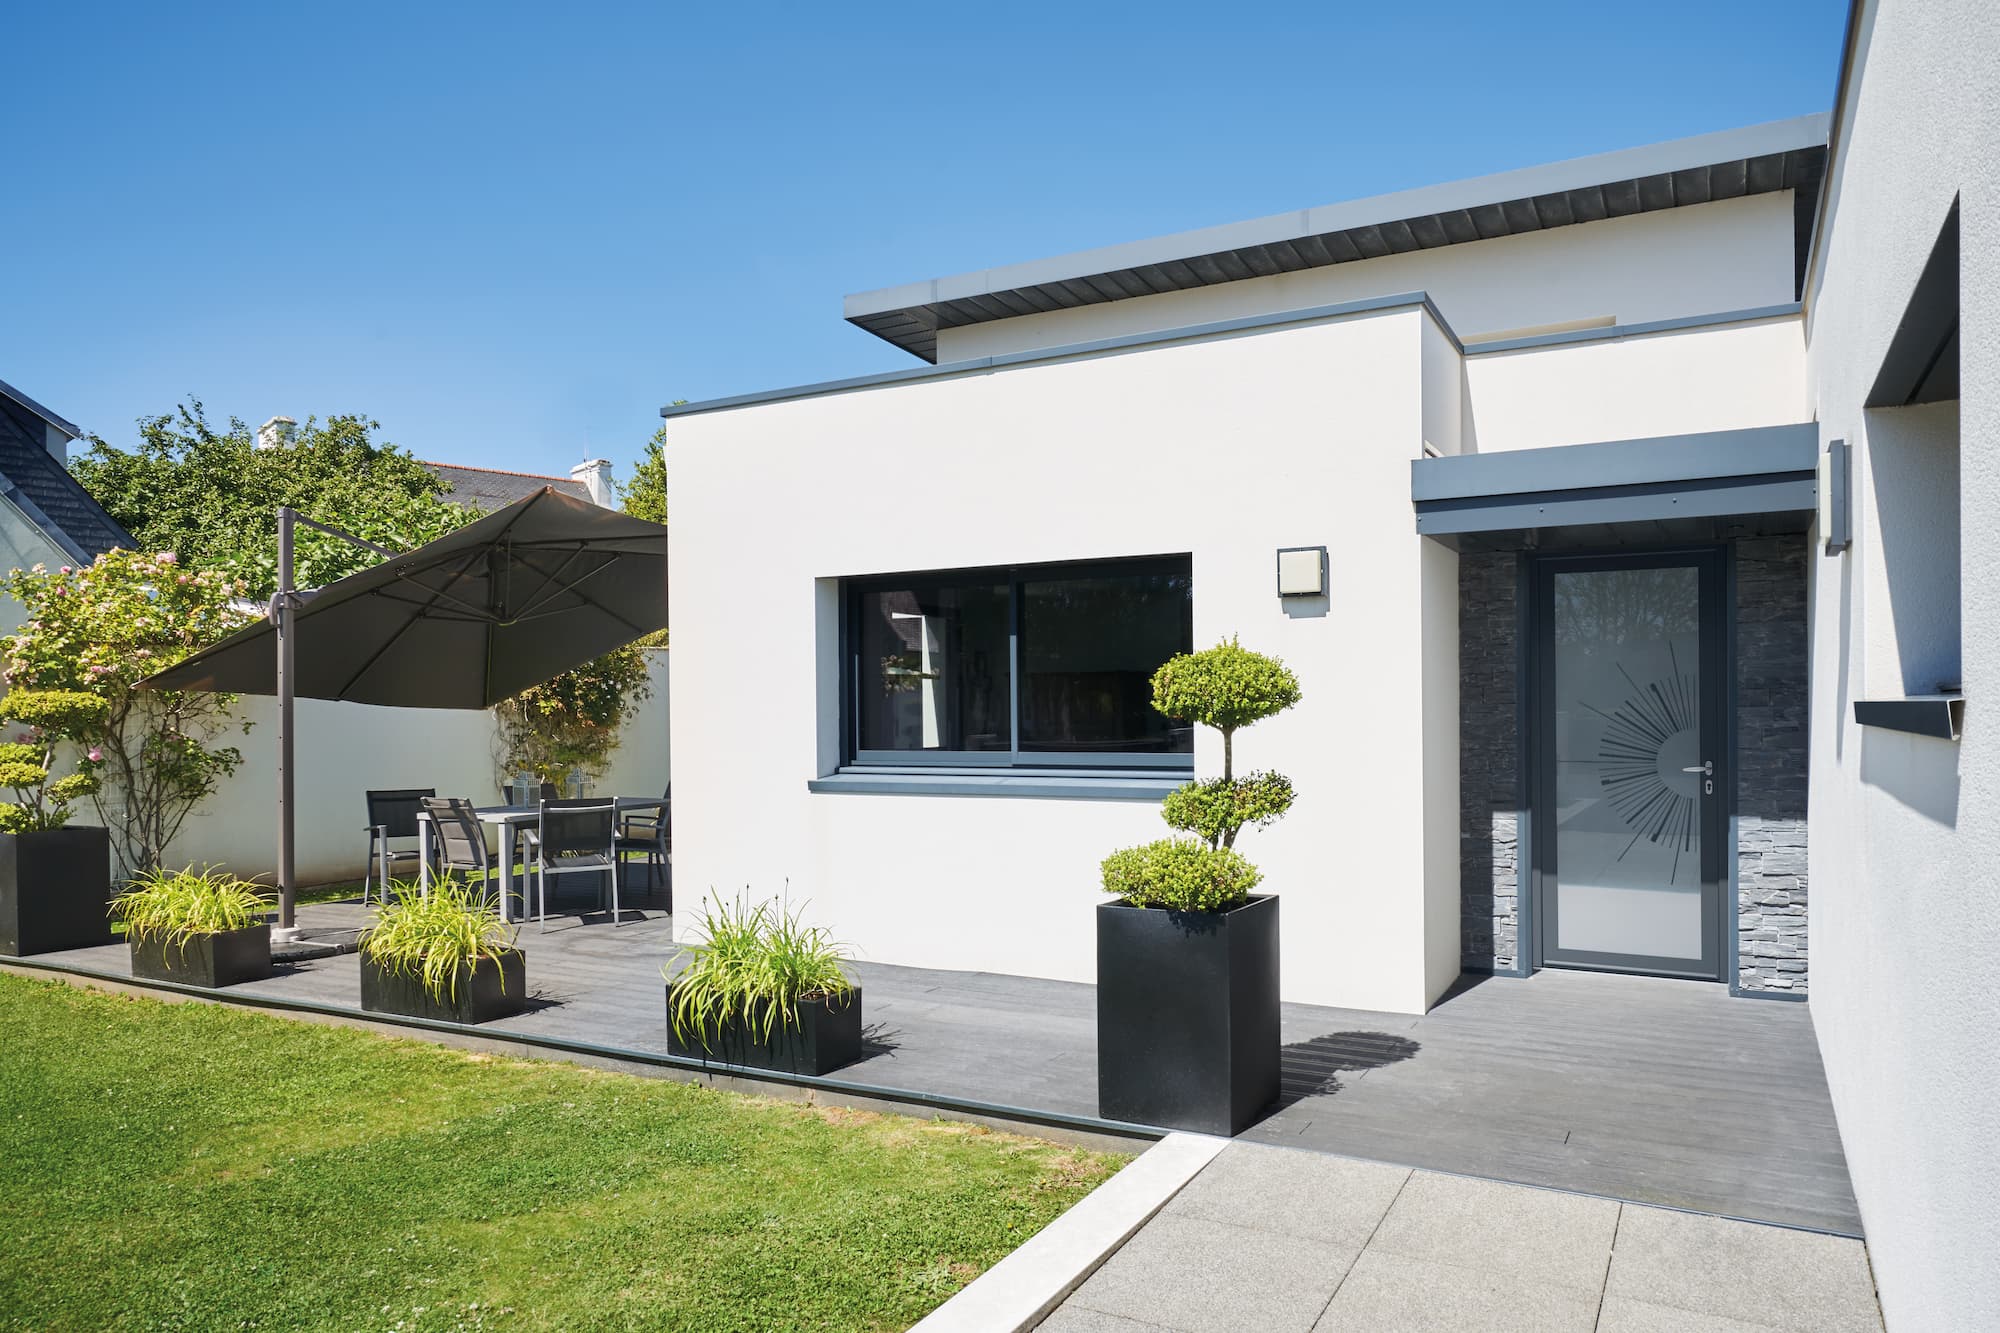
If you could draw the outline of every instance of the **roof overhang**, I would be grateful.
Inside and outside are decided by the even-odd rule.
[[[1418,533],[1464,549],[1533,544],[1527,535],[1558,531],[1681,538],[1715,520],[1748,521],[1772,530],[1801,530],[1815,510],[1819,428],[1814,422],[1717,432],[1414,460],[1411,489]]]
[[[848,321],[930,362],[937,359],[937,330],[1247,279],[1683,206],[1791,189],[1814,203],[1824,167],[1829,116],[1824,113],[1529,168],[848,296],[844,312]],[[1811,203],[1796,211],[1799,256],[1806,254],[1813,213]]]
[[[54,428],[69,440],[81,438],[83,431],[79,426],[57,415],[36,401],[7,383],[0,381],[0,395],[43,422]]]

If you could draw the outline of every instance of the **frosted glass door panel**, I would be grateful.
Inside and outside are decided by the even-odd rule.
[[[1553,639],[1556,856],[1554,946],[1563,952],[1700,962],[1703,956],[1702,801],[1700,571],[1692,566],[1593,570],[1553,573]]]

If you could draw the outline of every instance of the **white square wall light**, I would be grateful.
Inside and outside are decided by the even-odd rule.
[[[1277,570],[1278,591],[1279,597],[1306,597],[1327,595],[1327,549],[1323,546],[1278,549]]]

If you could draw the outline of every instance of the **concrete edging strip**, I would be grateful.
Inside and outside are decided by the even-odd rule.
[[[1227,1138],[1176,1132],[1167,1136],[912,1328],[912,1333],[1021,1333],[1036,1326],[1222,1151],[1231,1142]]]

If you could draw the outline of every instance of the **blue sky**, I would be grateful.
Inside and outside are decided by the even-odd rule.
[[[114,442],[130,443],[133,420],[195,394],[217,415],[368,413],[421,458],[542,472],[607,455],[625,476],[664,403],[899,367],[914,361],[840,319],[844,293],[1826,109],[1836,72],[1845,0],[1729,0],[1618,4],[1592,4],[694,6],[565,4],[17,5],[6,22],[8,207],[0,211],[0,377]]]

